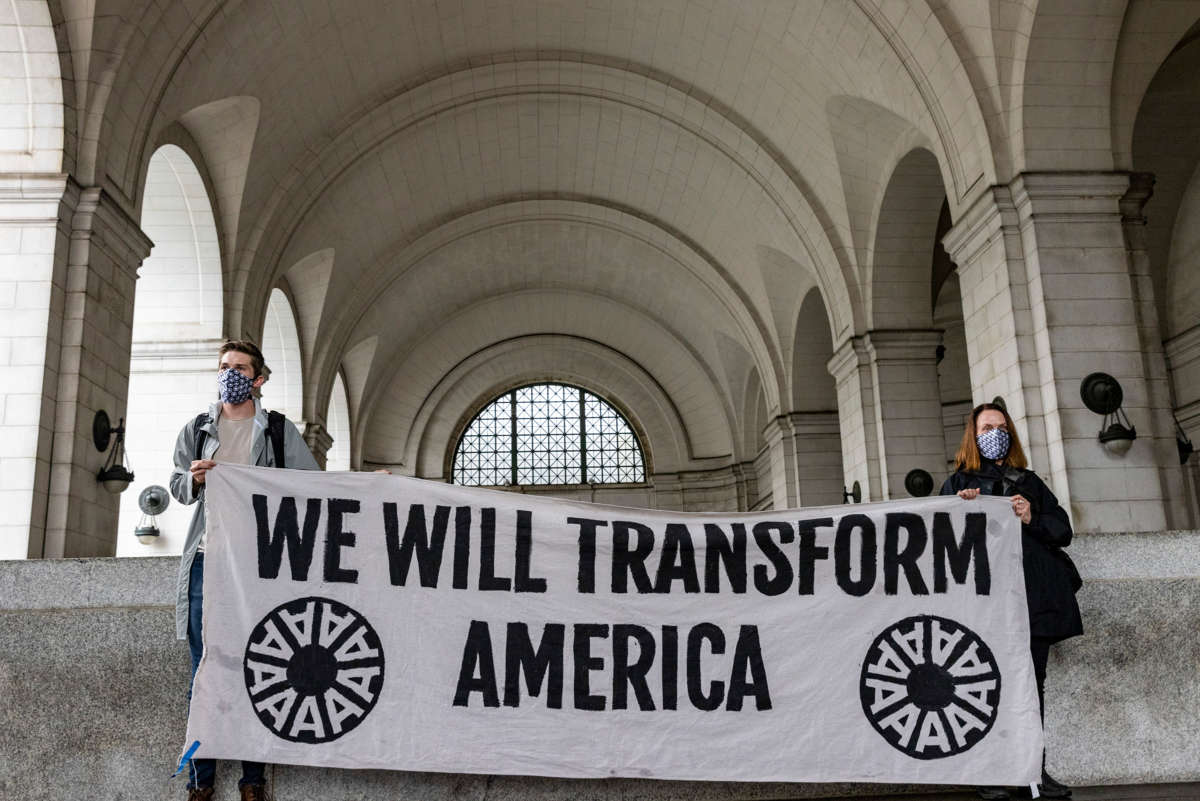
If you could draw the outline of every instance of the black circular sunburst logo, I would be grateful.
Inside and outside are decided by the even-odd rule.
[[[384,679],[384,655],[378,635],[362,615],[345,605],[327,598],[310,597],[293,600],[274,609],[251,631],[244,657],[244,678],[252,706],[261,722],[279,737],[295,742],[318,744],[333,741],[358,726],[377,702]]]
[[[979,636],[955,620],[922,614],[904,619],[881,632],[868,649],[861,673],[860,694],[863,710],[876,731],[897,749],[914,758],[928,760],[951,756],[966,751],[987,735],[996,719],[1002,679],[992,652]]]

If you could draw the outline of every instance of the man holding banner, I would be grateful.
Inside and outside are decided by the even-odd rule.
[[[575,777],[633,777],[704,780],[1030,785],[1040,777],[1042,737],[1021,563],[1020,524],[1006,500],[942,498],[735,515],[673,513],[574,503],[398,477],[357,474],[288,474],[231,464],[209,475],[207,654],[196,676],[187,737],[206,758],[242,757],[313,766]]]
[[[227,341],[219,351],[218,381],[219,401],[185,425],[177,438],[170,487],[173,496],[182,504],[197,504],[186,538],[177,582],[176,637],[188,640],[194,678],[204,650],[203,617],[205,576],[204,572],[205,554],[209,540],[206,513],[207,478],[218,463],[316,470],[320,469],[296,427],[279,413],[266,411],[253,395],[265,382],[263,353],[249,341]],[[205,801],[212,798],[215,779],[215,759],[196,758],[189,763],[189,801]],[[261,762],[243,761],[243,775],[239,783],[242,801],[262,801],[265,797],[265,767]],[[215,710],[220,699],[208,699]]]

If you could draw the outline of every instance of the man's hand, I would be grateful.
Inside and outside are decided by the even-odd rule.
[[[191,462],[189,469],[192,475],[193,490],[193,494],[204,484],[207,471],[211,469],[216,465],[215,461],[206,459],[196,460]]]
[[[1031,521],[1031,509],[1028,500],[1018,494],[1011,497],[1012,507],[1015,515],[1020,518],[1022,524],[1029,524]]]
[[[980,489],[976,488],[969,488],[961,490],[956,493],[958,497],[967,500],[972,500],[978,497],[980,493]]]

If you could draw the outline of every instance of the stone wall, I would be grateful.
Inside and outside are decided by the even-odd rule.
[[[188,664],[186,645],[173,639],[172,597],[176,558],[0,561],[0,798],[183,798],[183,777],[168,781],[179,753],[185,725]],[[1080,786],[1200,782],[1200,671],[1200,532],[1080,535],[1071,550],[1087,582],[1079,595],[1088,634],[1058,646],[1052,654],[1048,685],[1049,768],[1063,780]],[[269,775],[280,799],[331,799],[586,798],[656,801],[717,798],[768,799],[879,795],[878,786],[686,783],[637,780],[573,781],[555,779],[313,769],[279,766]],[[235,798],[236,766],[223,766],[219,799]],[[932,788],[890,787],[887,792],[923,794]]]

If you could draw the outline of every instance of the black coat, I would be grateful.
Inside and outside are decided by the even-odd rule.
[[[1049,488],[1033,471],[1002,468],[991,462],[985,462],[979,471],[971,473],[960,470],[950,475],[941,488],[940,495],[952,495],[963,489],[978,488],[984,494],[996,496],[1023,495],[1030,503],[1031,523],[1022,525],[1023,562],[1032,636],[1058,641],[1084,633],[1075,594],[1081,582],[1077,570],[1063,549],[1071,542],[1073,534],[1068,517]]]

